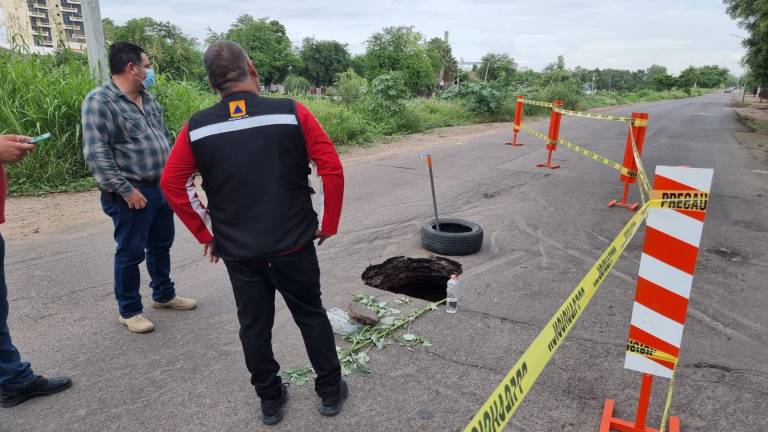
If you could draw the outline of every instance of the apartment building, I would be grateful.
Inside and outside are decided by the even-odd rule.
[[[0,41],[0,46],[8,47],[24,45],[37,52],[48,52],[57,48],[62,44],[76,51],[81,51],[85,49],[85,39],[81,0],[0,0],[0,26],[2,30],[0,34],[5,39]]]

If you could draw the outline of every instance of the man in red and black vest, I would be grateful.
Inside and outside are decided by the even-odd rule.
[[[322,401],[320,412],[326,416],[338,415],[348,394],[347,384],[342,380],[333,332],[321,300],[319,265],[313,240],[319,239],[318,245],[337,232],[342,205],[344,184],[342,165],[330,139],[311,112],[294,100],[259,97],[259,75],[244,50],[236,43],[223,41],[214,44],[205,52],[204,61],[210,84],[221,95],[221,101],[209,108],[194,114],[180,132],[162,174],[161,187],[171,207],[203,246],[203,253],[214,263],[223,258],[233,287],[240,327],[240,336],[252,382],[260,399],[264,424],[275,424],[281,421],[288,393],[278,374],[279,366],[272,355],[271,334],[274,318],[274,298],[276,290],[280,292],[301,331],[311,363],[317,375],[315,388]],[[314,163],[323,183],[324,209],[321,227],[312,206],[308,172],[310,162]],[[208,202],[207,209],[198,197],[193,179],[199,170]]]

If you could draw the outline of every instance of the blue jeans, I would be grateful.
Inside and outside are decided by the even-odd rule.
[[[125,319],[142,313],[143,308],[139,291],[140,279],[139,265],[146,259],[147,269],[151,279],[152,299],[163,304],[176,296],[174,284],[170,278],[170,251],[175,234],[173,214],[158,187],[143,187],[139,189],[148,201],[145,208],[138,210],[130,209],[123,198],[115,194],[102,194],[101,202],[104,212],[112,218],[114,226],[114,238],[117,244],[114,265],[114,289],[120,315]]]
[[[24,386],[32,382],[36,378],[29,363],[21,361],[19,352],[12,343],[7,322],[9,310],[9,306],[7,298],[7,289],[4,271],[5,243],[0,234],[0,389],[14,390]]]

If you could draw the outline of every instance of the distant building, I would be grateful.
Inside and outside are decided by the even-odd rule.
[[[75,51],[85,51],[85,37],[81,1],[77,0],[0,0],[0,46],[8,48],[14,46],[25,45],[34,52],[50,52],[63,45]]]
[[[462,58],[458,63],[459,69],[463,71],[470,72],[476,67],[483,63],[482,62],[476,61],[464,61]]]

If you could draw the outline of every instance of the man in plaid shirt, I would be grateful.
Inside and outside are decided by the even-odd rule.
[[[176,296],[174,284],[170,278],[170,250],[175,236],[173,214],[159,188],[159,180],[170,149],[169,137],[163,121],[163,110],[147,90],[155,83],[155,77],[148,57],[140,47],[127,43],[117,43],[110,46],[109,63],[112,79],[93,91],[85,99],[82,106],[83,147],[86,162],[101,190],[101,202],[104,212],[113,219],[115,240],[117,244],[114,265],[114,288],[119,310],[119,321],[132,332],[145,333],[153,330],[155,325],[143,315],[143,307],[139,291],[140,283],[139,264],[146,259],[154,308],[163,309],[190,310],[196,307],[197,301]]]

